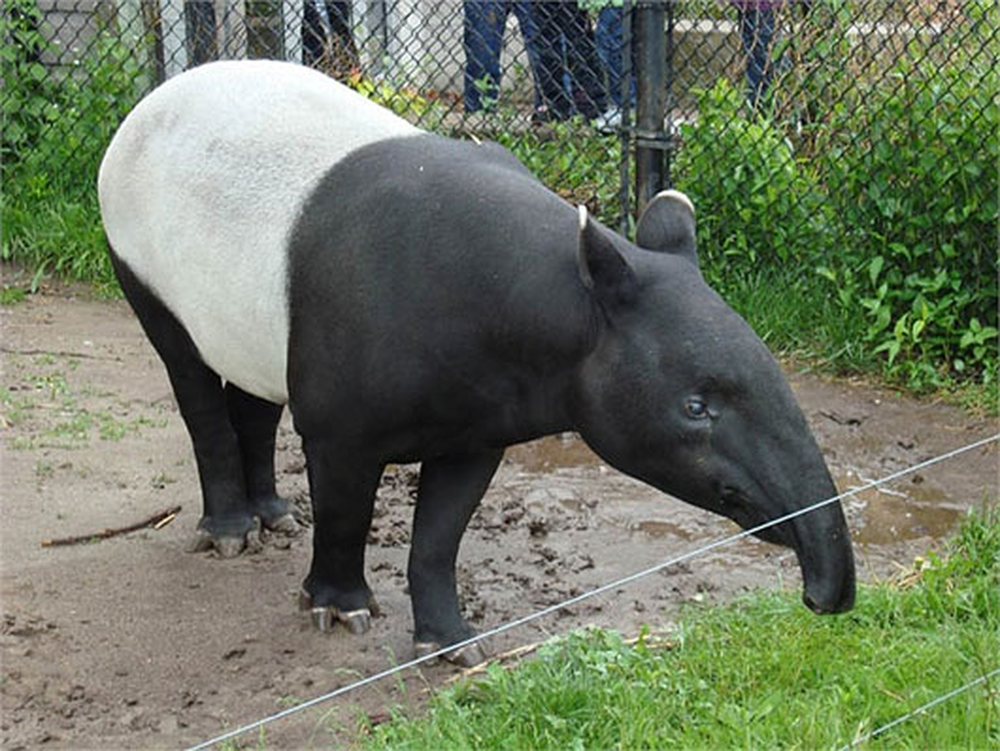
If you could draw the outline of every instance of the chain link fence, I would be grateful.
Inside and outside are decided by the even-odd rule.
[[[278,57],[318,68],[429,130],[457,137],[494,139],[509,147],[551,188],[628,234],[637,200],[673,184],[693,196],[699,211],[699,240],[706,274],[724,289],[734,274],[787,266],[826,281],[825,293],[867,316],[861,334],[887,358],[932,356],[930,367],[957,373],[995,362],[996,292],[998,18],[995,2],[974,0],[553,0],[497,2],[445,0],[6,0],[2,17],[4,248],[47,241],[45,231],[22,232],[33,203],[56,191],[81,213],[92,212],[95,167],[118,122],[144,93],[187,68],[215,59]]]

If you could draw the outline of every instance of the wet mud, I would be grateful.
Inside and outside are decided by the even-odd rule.
[[[57,288],[2,310],[2,488],[0,737],[4,748],[174,748],[195,743],[412,657],[412,622],[404,577],[419,468],[409,465],[388,467],[380,489],[368,546],[368,575],[383,612],[366,635],[318,634],[295,605],[310,556],[310,536],[265,535],[262,551],[230,560],[184,551],[200,513],[198,484],[189,443],[161,366],[125,303],[94,300],[80,289]],[[569,433],[510,448],[463,542],[457,575],[466,613],[478,630],[489,629],[738,531],[734,524],[670,498],[606,466],[575,436]],[[815,377],[790,368],[788,376],[842,491],[997,432],[996,420],[977,420],[948,405],[921,402],[864,385]],[[797,563],[792,551],[744,539],[495,638],[491,649],[503,651],[592,623],[635,633],[641,626],[665,629],[683,604],[724,602],[755,587],[799,587]],[[863,581],[889,576],[949,534],[967,509],[994,502],[998,495],[997,450],[993,444],[845,501]],[[265,735],[268,748],[294,748],[350,738],[361,712],[379,718],[392,704],[414,704],[457,671],[437,664],[271,725]],[[286,415],[278,439],[279,490],[309,512],[302,450]],[[178,503],[184,509],[165,525],[85,544],[42,548],[41,541],[124,526]]]

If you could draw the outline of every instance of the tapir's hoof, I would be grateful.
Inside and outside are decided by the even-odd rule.
[[[305,611],[309,611],[313,625],[322,633],[329,633],[333,632],[338,622],[344,625],[350,633],[358,635],[363,634],[370,630],[372,618],[377,616],[381,613],[373,597],[369,597],[369,607],[348,611],[342,611],[334,606],[313,606],[312,597],[308,592],[302,591],[299,598],[299,609]]]
[[[487,658],[487,651],[481,642],[475,642],[443,654],[439,657],[459,667],[470,668],[485,662]],[[415,642],[414,646],[416,658],[420,658],[433,653],[441,649],[441,645],[434,642]]]
[[[291,512],[275,518],[273,521],[265,522],[265,526],[271,531],[280,533],[289,536],[297,536],[304,531],[304,527]]]
[[[214,536],[207,530],[201,527],[196,530],[193,538],[187,547],[188,552],[195,553],[209,551],[214,549],[220,558],[232,558],[237,556],[245,550],[250,553],[257,553],[263,548],[260,538],[260,521],[255,521],[254,527],[249,530],[244,537],[236,536]]]
[[[212,541],[212,544],[221,558],[232,558],[238,556],[246,546],[245,540],[238,538],[223,537]]]

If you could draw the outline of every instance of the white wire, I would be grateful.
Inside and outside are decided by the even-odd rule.
[[[737,541],[849,497],[996,441],[1000,438],[999,433],[896,472],[759,525],[708,544],[563,601],[430,653],[372,675],[356,682],[314,698],[190,747],[185,751],[198,751],[332,699],[470,645],[503,633],[609,591],[629,584],[639,579]]]
[[[838,751],[848,751],[894,727],[933,707],[946,701],[988,680],[995,675],[1000,675],[1000,668],[996,668],[990,672],[981,676],[966,684],[934,699],[898,718],[868,733],[861,736],[843,747]]]

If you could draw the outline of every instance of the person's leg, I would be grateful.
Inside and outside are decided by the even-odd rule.
[[[464,34],[463,38],[466,57],[466,64],[464,76],[464,102],[467,113],[493,107],[499,96],[500,71],[500,54],[502,47],[504,22],[506,18],[502,3],[472,0],[464,3]]]
[[[189,47],[189,63],[191,67],[215,60],[219,57],[216,42],[216,17],[214,4],[205,0],[188,0],[184,5],[185,15],[186,35]]]
[[[748,89],[748,100],[752,107],[756,107],[769,86],[772,72],[772,66],[770,60],[770,49],[775,27],[774,11],[770,6],[762,7],[752,6],[739,9],[739,22],[746,61],[746,74]]]
[[[622,104],[622,84],[623,66],[622,49],[623,45],[622,8],[613,6],[601,9],[598,13],[595,34],[595,40],[598,53],[607,75],[607,84],[610,101],[620,108]]]
[[[564,35],[566,39],[568,65],[570,73],[575,107],[578,112],[588,119],[592,119],[603,113],[607,100],[604,79],[604,72],[597,49],[589,14],[575,3],[564,3]]]
[[[315,67],[322,57],[325,44],[325,34],[322,19],[314,0],[305,0],[303,8],[302,31],[303,63],[310,67]]]
[[[512,9],[515,14],[522,37],[534,83],[535,98],[534,102],[536,109],[542,106],[543,102],[541,91],[541,74],[539,48],[539,35],[537,22],[532,12],[532,3],[527,0],[517,0],[512,5]]]
[[[351,21],[351,3],[345,0],[326,1],[327,12],[330,22],[333,45],[340,64],[350,67],[358,67],[359,59],[353,37]]]
[[[537,27],[538,52],[539,56],[539,80],[543,105],[547,110],[547,117],[551,119],[568,119],[572,114],[572,101],[567,93],[563,79],[565,71],[563,31],[563,2],[541,2],[532,3],[532,11]]]

